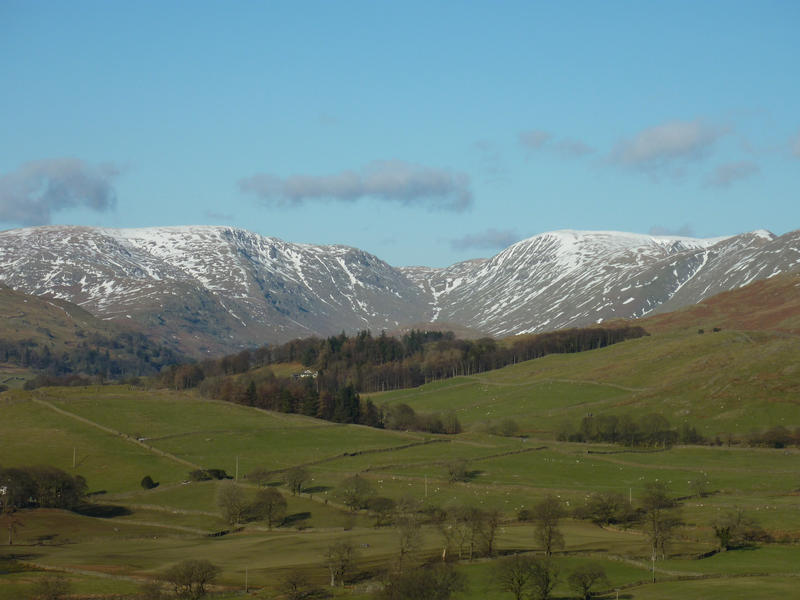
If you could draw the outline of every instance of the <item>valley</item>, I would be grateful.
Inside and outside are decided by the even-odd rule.
[[[0,289],[5,328],[4,391],[0,392],[0,486],[12,491],[41,464],[86,481],[86,500],[70,509],[28,505],[18,491],[0,518],[9,543],[0,546],[0,600],[42,596],[41,585],[67,586],[72,598],[174,598],[171,572],[190,561],[209,565],[211,597],[382,599],[409,577],[447,573],[455,600],[512,598],[497,575],[518,559],[548,570],[549,598],[575,598],[578,574],[601,574],[591,585],[602,598],[771,598],[788,594],[796,577],[800,537],[799,421],[800,357],[797,272],[791,269],[669,312],[656,311],[635,321],[611,319],[598,328],[465,341],[445,333],[408,330],[398,339],[362,331],[354,337],[307,338],[192,364],[138,333],[133,319],[100,319],[68,301]],[[549,558],[538,516],[549,501],[557,514],[555,545]],[[45,373],[70,373],[70,365],[84,375],[71,379],[43,379]],[[265,520],[264,498],[277,503],[277,517]]]
[[[420,538],[410,560],[435,562],[446,542],[434,511],[466,506],[499,512],[496,554],[541,551],[534,522],[519,521],[519,512],[554,494],[566,509],[560,525],[565,544],[553,556],[562,576],[553,593],[555,598],[573,597],[565,577],[580,564],[600,564],[609,579],[605,589],[627,598],[732,597],[744,589],[751,598],[771,598],[791,590],[799,553],[798,448],[751,448],[744,443],[748,431],[782,424],[797,426],[800,350],[795,339],[774,331],[724,331],[700,334],[694,329],[653,335],[578,354],[548,356],[477,375],[433,382],[418,388],[369,395],[377,404],[405,403],[420,411],[455,410],[465,430],[457,436],[395,431],[332,423],[201,398],[194,393],[133,386],[42,388],[30,392],[9,390],[2,395],[3,456],[0,466],[48,464],[83,475],[89,483],[91,506],[106,518],[51,509],[21,510],[14,546],[2,546],[3,565],[13,565],[0,586],[0,598],[18,598],[47,567],[66,571],[75,592],[136,594],[143,582],[161,575],[169,565],[186,558],[206,558],[222,568],[214,589],[219,598],[239,597],[247,586],[250,597],[283,598],[286,576],[299,570],[308,589],[331,590],[337,598],[372,598],[376,592],[374,578],[396,560],[399,536],[396,524],[377,527],[375,509],[348,509],[342,483],[356,475],[368,483],[374,495],[413,504],[420,521]],[[734,439],[732,444],[645,449],[556,441],[560,425],[577,422],[587,414],[661,413],[674,425],[685,419],[707,436]],[[648,539],[640,524],[600,526],[575,516],[574,509],[585,505],[591,494],[615,492],[638,507],[649,483],[662,480],[679,502],[682,525],[668,547],[668,559],[655,561],[655,584]],[[224,469],[251,499],[260,486],[246,476],[260,468],[268,473],[264,483],[279,490],[287,501],[285,523],[269,531],[263,522],[246,522],[232,529],[224,520],[216,499],[225,481],[188,481],[188,471],[200,467]],[[714,520],[736,509],[748,513],[768,535],[748,548],[715,553]],[[468,585],[453,598],[507,598],[494,577],[499,557],[456,561]],[[341,539],[353,542],[358,556],[345,588],[330,588],[325,552]],[[283,481],[287,469],[300,466],[309,473],[300,493],[294,496]],[[520,430],[512,436],[492,434],[492,425],[513,418]],[[453,481],[449,473],[454,460],[466,463],[468,478]],[[159,485],[146,491],[138,483],[147,474]],[[692,483],[700,477],[706,482],[702,495]]]

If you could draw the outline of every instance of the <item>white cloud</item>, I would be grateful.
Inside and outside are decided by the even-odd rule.
[[[418,205],[437,210],[462,211],[468,209],[472,203],[469,177],[465,174],[444,169],[426,167],[397,160],[372,162],[358,171],[345,171],[330,175],[315,175],[301,174],[282,178],[267,174],[258,174],[239,180],[239,187],[243,192],[255,194],[264,204],[278,206],[292,205],[297,206],[311,200],[355,201],[365,197],[386,201],[398,202],[404,205]]]
[[[758,165],[750,161],[742,161],[738,162],[733,162],[720,165],[710,174],[706,177],[705,182],[706,186],[726,188],[736,181],[743,180],[759,173],[760,169]]]
[[[27,162],[14,172],[0,176],[0,221],[28,225],[50,224],[53,212],[81,206],[100,212],[112,209],[116,202],[116,194],[113,184],[114,178],[119,175],[119,169],[112,165],[92,165],[75,158],[59,158]]]
[[[719,139],[728,133],[728,129],[710,125],[698,120],[696,121],[672,121],[643,130],[630,139],[620,141],[611,152],[610,161],[623,166],[653,173],[664,171],[668,173],[680,172],[685,164],[705,157]]]

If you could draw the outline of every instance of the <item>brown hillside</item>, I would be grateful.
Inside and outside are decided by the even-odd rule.
[[[6,286],[0,284],[0,337],[8,341],[31,340],[43,345],[50,345],[60,349],[64,346],[72,345],[79,339],[90,333],[97,333],[108,335],[118,332],[119,328],[97,318],[74,304],[59,299],[42,297],[26,294],[12,290]]]
[[[660,314],[642,319],[638,322],[648,331],[654,333],[692,328],[704,329],[709,331],[716,327],[725,329],[775,331],[800,334],[800,271],[794,271],[756,282],[738,289],[721,293],[693,306],[670,313]]]

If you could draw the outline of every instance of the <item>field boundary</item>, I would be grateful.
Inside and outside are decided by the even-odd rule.
[[[149,445],[129,435],[86,418],[58,407],[51,403],[38,397],[33,397],[32,401],[40,405],[48,408],[59,414],[73,419],[101,430],[147,450],[162,457],[169,459],[194,469],[202,469],[203,467],[164,451]]]

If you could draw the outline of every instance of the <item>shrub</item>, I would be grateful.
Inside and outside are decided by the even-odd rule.
[[[209,560],[186,559],[169,568],[163,575],[164,580],[172,586],[177,597],[195,600],[206,594],[206,586],[212,583],[218,575],[220,568],[214,565]]]
[[[35,598],[39,600],[60,600],[70,594],[70,583],[66,576],[60,573],[47,573],[37,580],[33,588]]]

